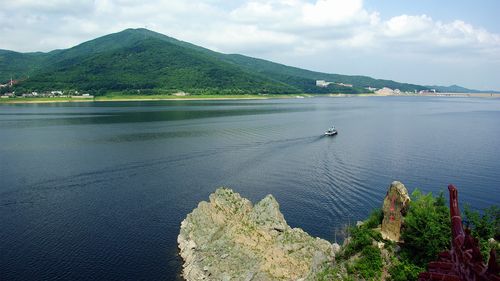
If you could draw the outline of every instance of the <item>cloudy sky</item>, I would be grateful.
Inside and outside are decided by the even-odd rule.
[[[500,1],[494,0],[319,0],[201,0],[197,1],[171,0],[138,1],[128,0],[0,0],[0,48],[24,52],[67,48],[91,39],[128,28],[144,27],[173,37],[225,53],[239,53],[308,69],[332,73],[368,75],[374,77],[428,85],[433,84],[446,85],[457,84],[467,87],[485,90],[490,89],[500,90]]]

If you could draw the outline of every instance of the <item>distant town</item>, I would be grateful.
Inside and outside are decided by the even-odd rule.
[[[369,92],[373,92],[380,95],[389,95],[410,94],[429,94],[431,93],[436,94],[437,92],[435,89],[425,90],[410,92],[409,91],[403,92],[398,89],[393,89],[386,87],[379,89],[372,87],[365,87],[365,89]],[[354,86],[351,84],[349,84],[337,82],[330,82],[323,80],[316,80],[316,86],[319,87],[323,87],[325,88],[332,84],[335,85],[344,87],[348,87],[352,88]]]
[[[58,90],[53,90],[40,92],[34,91],[27,93],[16,93],[15,91],[11,91],[13,86],[20,82],[19,80],[10,79],[10,81],[4,84],[0,84],[0,94],[1,92],[0,98],[4,99],[17,97],[28,98],[51,98],[55,97],[68,98],[86,98],[91,99],[95,97],[87,93],[81,93],[75,90],[66,91]]]
[[[20,93],[16,93],[12,87],[22,81],[11,79],[4,84],[0,84],[0,99],[19,98],[53,98],[57,100],[57,98],[73,99],[94,99],[94,95],[87,93],[83,93],[76,90],[64,90],[56,89],[45,91],[35,91]],[[372,94],[378,96],[395,96],[402,95],[409,96],[407,95],[416,96],[441,96],[464,97],[472,96],[477,97],[500,97],[500,94],[486,93],[444,93],[434,89],[407,91],[402,91],[399,89],[392,89],[388,87],[384,87],[379,89],[374,87],[365,87],[366,91],[366,94]],[[316,80],[315,85],[321,88],[326,88],[332,85],[343,87],[351,88],[355,85],[346,83],[321,80]],[[172,95],[175,96],[186,96],[191,95],[188,93],[180,92]],[[335,91],[332,91],[331,95],[335,95]],[[341,94],[341,96],[348,95],[346,94]]]
[[[435,89],[422,90],[418,91],[417,90],[411,91],[402,91],[399,89],[393,89],[386,87],[380,89],[373,87],[365,87],[368,93],[373,93],[379,96],[386,96],[409,95],[432,96],[456,96],[458,97],[471,96],[471,93],[448,93],[440,92]],[[354,85],[338,82],[331,82],[323,80],[316,80],[316,86],[319,87],[325,88],[332,84],[337,86],[348,87],[352,88]],[[500,97],[500,94],[486,93],[474,93],[473,96],[476,97]]]

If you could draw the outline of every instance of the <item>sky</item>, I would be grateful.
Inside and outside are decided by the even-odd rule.
[[[500,1],[494,0],[325,0],[201,0],[197,1],[169,0],[136,1],[132,0],[0,0],[0,48],[22,52],[45,51],[68,48],[91,39],[128,28],[146,28],[185,41],[224,53],[237,53],[312,70],[333,73],[368,76],[424,85],[448,85],[457,84],[465,87],[483,90],[500,90]]]

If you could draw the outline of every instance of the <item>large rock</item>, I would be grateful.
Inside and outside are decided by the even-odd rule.
[[[389,240],[396,241],[396,242],[400,240],[400,235],[401,227],[403,223],[403,218],[408,208],[410,200],[407,189],[405,187],[401,182],[394,181],[390,186],[385,197],[384,202],[382,207],[384,216],[381,228],[381,233],[383,238]]]
[[[220,188],[210,195],[210,202],[202,202],[182,221],[178,242],[180,250],[180,254],[184,260],[182,276],[187,280],[312,280],[317,272],[325,263],[334,260],[334,250],[331,244],[325,240],[311,237],[301,229],[289,227],[279,209],[279,205],[273,196],[269,195],[252,207],[251,202],[229,189]]]

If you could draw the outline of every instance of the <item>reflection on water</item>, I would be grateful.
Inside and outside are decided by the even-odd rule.
[[[234,101],[189,101],[0,105],[0,180],[0,253],[0,272],[10,280],[41,279],[102,280],[177,279],[181,266],[177,253],[176,242],[180,221],[218,186],[229,186],[255,202],[270,192],[275,195],[289,224],[302,227],[310,234],[332,240],[334,228],[364,218],[372,208],[380,206],[387,187],[394,180],[401,180],[411,189],[438,192],[451,182],[459,186],[461,201],[478,208],[499,204],[500,164],[500,128],[497,124],[500,116],[500,101],[483,99],[390,97],[386,98],[320,98],[292,100]],[[339,129],[339,136],[324,137],[322,132],[333,124]]]
[[[237,108],[229,110],[222,109],[218,110],[211,109],[207,110],[193,110],[188,108],[182,109],[158,111],[144,111],[112,112],[106,113],[96,112],[91,115],[87,112],[83,113],[5,113],[1,114],[2,118],[2,127],[8,128],[35,127],[63,125],[76,125],[99,124],[149,122],[168,121],[185,120],[227,116],[249,115],[270,114],[284,112],[298,112],[312,110],[309,108],[299,108],[273,109],[256,107],[251,109],[246,108],[242,109]]]

